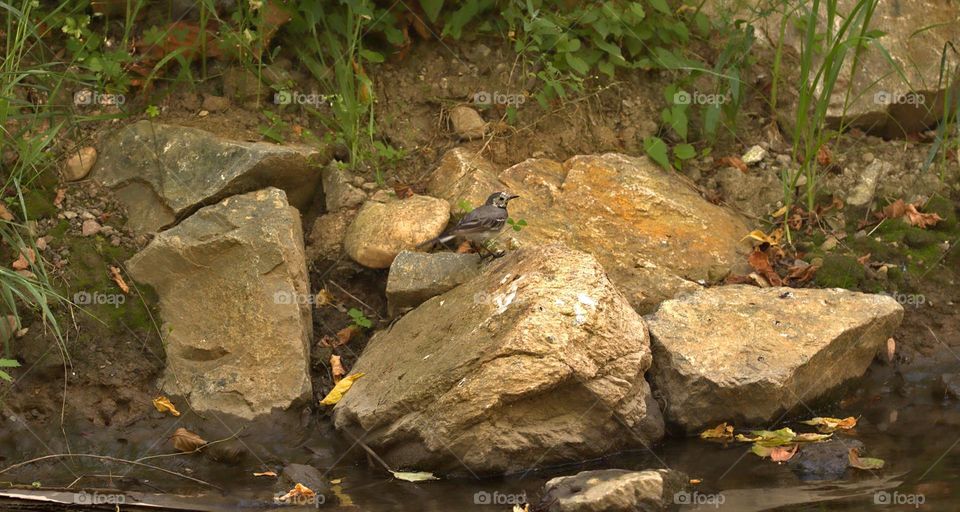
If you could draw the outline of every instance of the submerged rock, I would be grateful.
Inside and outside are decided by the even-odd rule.
[[[444,252],[430,254],[404,251],[399,254],[391,265],[386,288],[386,295],[391,316],[400,311],[414,307],[432,297],[443,293],[477,276],[480,270],[480,256],[476,254],[460,254]]]
[[[903,318],[903,308],[889,296],[865,294],[838,289],[759,288],[743,285],[717,287],[663,303],[656,313],[647,316],[655,360],[651,381],[667,402],[666,419],[690,432],[725,421],[733,421],[737,424],[755,424],[777,419],[778,415],[802,403],[812,403],[846,381],[861,376]]]
[[[307,208],[319,186],[321,176],[316,166],[324,155],[308,146],[282,146],[263,142],[253,143],[223,139],[209,132],[193,128],[141,121],[122,128],[104,141],[92,175],[94,179],[114,190],[116,197],[127,207],[128,225],[137,232],[151,232],[167,227],[203,205],[210,204],[232,195],[274,186],[286,191],[290,203],[300,209]]]
[[[663,436],[662,418],[643,375],[652,362],[644,323],[606,276],[595,257],[555,244],[542,247],[520,249],[490,264],[480,276],[427,301],[372,338],[351,372],[365,372],[334,409],[335,427],[360,435],[392,467],[458,475],[514,472],[541,465],[585,460],[627,448],[647,445]]]
[[[495,175],[492,166],[458,148],[448,153],[427,184],[428,192],[449,201],[453,208],[465,198],[475,205],[493,190],[507,190],[521,197],[509,203],[512,218],[526,220],[527,224],[520,232],[508,232],[522,244],[534,246],[561,240],[572,248],[593,254],[636,309],[642,313],[651,312],[662,300],[699,289],[698,281],[718,281],[733,269],[745,264],[747,247],[741,240],[750,231],[744,220],[732,212],[703,200],[693,187],[675,173],[668,173],[645,157],[636,158],[618,154],[576,156],[563,163],[545,159],[529,159]]]
[[[166,393],[186,396],[194,410],[230,413],[247,419],[289,406],[297,400],[309,397],[311,390],[308,365],[312,325],[308,283],[299,213],[288,204],[283,190],[271,188],[229,198],[200,210],[175,227],[158,234],[152,242],[128,261],[127,270],[136,281],[151,285],[158,295],[167,365],[161,385]]]
[[[812,481],[838,480],[843,478],[849,466],[849,449],[860,449],[865,446],[859,440],[846,438],[844,439],[834,439],[823,442],[801,444],[799,452],[787,462],[788,467],[803,481]]]
[[[446,202],[432,197],[417,195],[404,199],[389,198],[382,202],[375,200],[366,201],[348,229],[343,242],[346,253],[356,262],[370,268],[387,268],[401,251],[410,249],[439,235],[447,225],[450,217]]]
[[[545,484],[541,502],[542,510],[550,512],[624,512],[669,510],[680,504],[689,504],[690,501],[684,499],[684,489],[688,482],[688,477],[682,473],[668,469],[639,471],[631,471],[619,469],[582,471],[576,475],[553,478]]]

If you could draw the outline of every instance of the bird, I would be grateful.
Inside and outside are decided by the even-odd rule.
[[[435,238],[419,244],[418,248],[432,247],[438,243],[445,245],[449,242],[459,239],[469,241],[478,248],[484,247],[484,243],[499,234],[506,224],[509,217],[507,209],[509,201],[521,197],[504,191],[492,193],[486,200],[484,204],[474,209],[463,216],[453,228]]]

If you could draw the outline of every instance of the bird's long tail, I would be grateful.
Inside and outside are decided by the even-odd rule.
[[[439,244],[445,244],[455,239],[457,237],[452,234],[441,234],[440,236],[426,241],[421,243],[416,246],[417,249],[432,248]]]

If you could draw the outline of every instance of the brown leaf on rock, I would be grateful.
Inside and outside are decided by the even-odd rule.
[[[206,441],[196,434],[182,427],[177,429],[171,438],[174,447],[181,452],[191,452],[196,451],[206,445]]]
[[[31,266],[35,261],[35,255],[34,251],[30,248],[26,248],[21,250],[18,258],[11,265],[14,270],[25,270]]]
[[[110,274],[112,279],[122,291],[126,294],[130,291],[129,287],[125,281],[122,276],[119,268],[115,266],[109,266]]]
[[[331,355],[330,358],[331,371],[333,380],[334,383],[338,383],[347,373],[347,372],[342,365],[341,357],[336,355]]]
[[[782,286],[782,280],[779,275],[775,272],[769,260],[769,254],[765,251],[760,250],[759,247],[754,249],[748,257],[748,262],[752,268],[756,271],[773,286]]]
[[[406,184],[397,184],[392,187],[398,199],[405,199],[413,196],[414,192],[411,186]]]
[[[798,451],[799,445],[793,443],[793,445],[773,447],[770,453],[770,457],[772,461],[780,463],[781,462],[785,462],[791,459]]]
[[[736,156],[728,156],[717,159],[716,164],[717,167],[732,167],[737,169],[744,173],[748,173],[748,168],[746,164],[742,160],[742,159]]]

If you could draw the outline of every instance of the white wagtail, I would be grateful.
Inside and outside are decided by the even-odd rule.
[[[466,240],[475,245],[478,249],[482,248],[493,254],[484,244],[500,233],[506,224],[509,217],[507,207],[509,201],[520,196],[504,192],[495,192],[488,197],[485,203],[469,212],[451,229],[437,237],[422,243],[417,247],[432,247],[438,243],[445,245],[449,242],[456,240]]]

